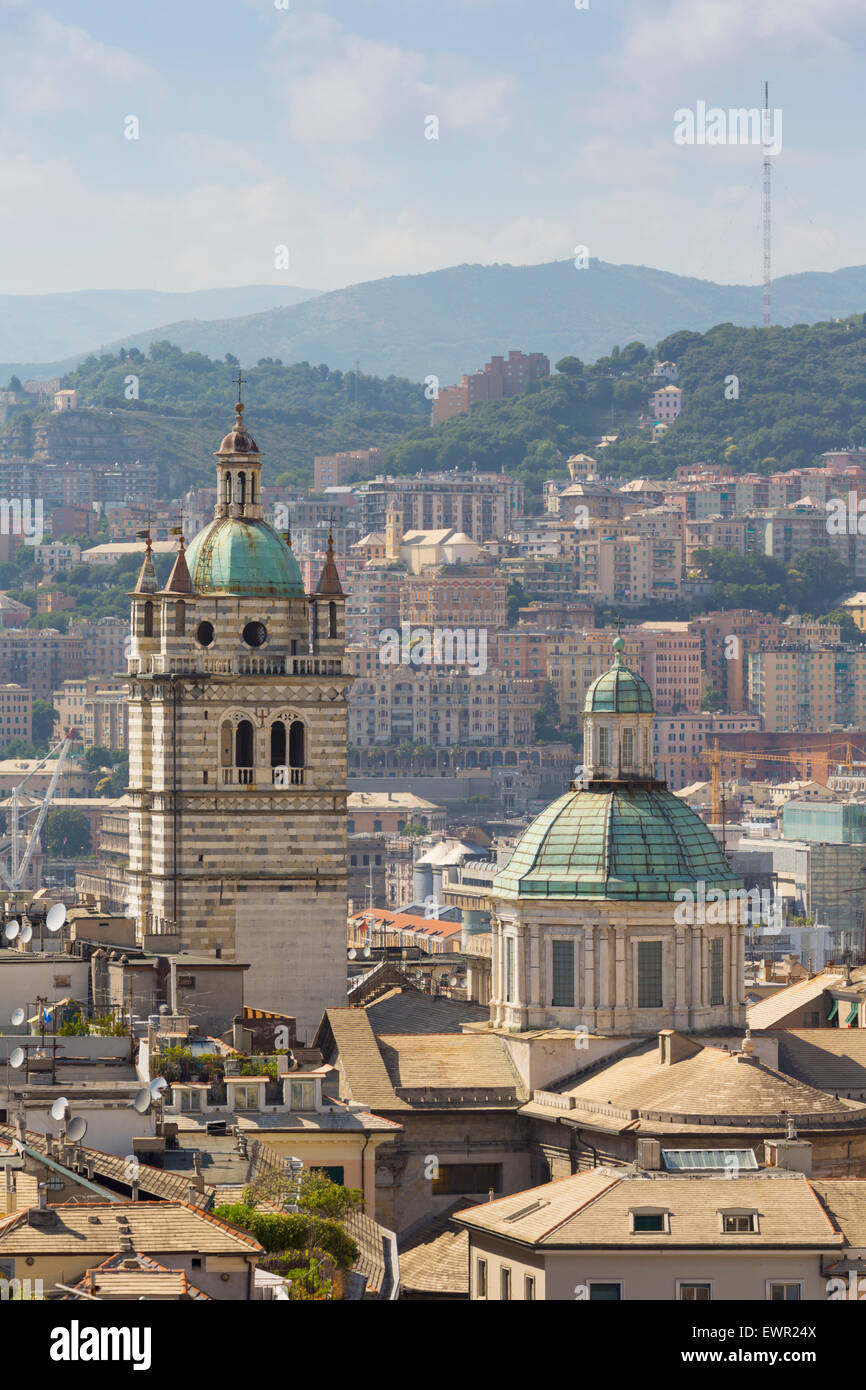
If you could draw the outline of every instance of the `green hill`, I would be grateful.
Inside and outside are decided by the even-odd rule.
[[[231,423],[238,368],[235,360],[217,362],[197,353],[186,354],[170,343],[156,343],[147,357],[133,348],[122,356],[89,357],[64,382],[78,390],[80,406],[91,407],[87,418],[116,431],[119,413],[134,457],[137,445],[159,460],[161,492],[173,496],[188,485],[212,483],[212,454]],[[244,369],[249,424],[265,454],[268,482],[310,485],[314,454],[361,447],[390,445],[428,417],[429,407],[420,385],[395,378],[384,380],[302,363],[287,367],[264,358],[257,366]],[[81,422],[82,411],[49,417],[60,433],[54,449],[63,454],[62,431]],[[139,399],[127,401],[125,393],[130,375],[138,378]],[[13,414],[5,433],[19,429],[26,407]]]
[[[332,369],[352,370],[358,362],[365,373],[386,377],[395,374],[421,381],[432,373],[446,386],[511,348],[546,352],[552,361],[572,352],[588,362],[631,340],[653,343],[681,328],[702,332],[723,321],[754,327],[762,322],[761,286],[724,285],[641,266],[616,265],[597,260],[579,271],[570,260],[536,265],[462,265],[424,274],[389,277],[344,288],[286,307],[203,321],[205,314],[163,321],[163,328],[145,331],[131,318],[110,347],[134,346],[146,352],[152,341],[166,339],[189,351],[200,351],[218,359],[229,351],[246,363],[270,355],[288,362],[327,362]],[[781,278],[773,284],[773,321],[785,325],[835,318],[866,310],[866,265],[825,273],[805,273]],[[97,345],[83,336],[79,348]]]

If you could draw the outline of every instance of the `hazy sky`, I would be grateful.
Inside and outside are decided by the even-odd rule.
[[[761,152],[759,146],[679,146],[672,139],[677,108],[759,106],[764,78],[783,117],[782,151],[775,160],[774,273],[833,269],[866,261],[862,144],[866,120],[866,6],[862,0],[589,0],[585,10],[570,0],[287,0],[155,0],[67,0],[62,4],[0,0],[0,172],[0,291],[25,293],[90,288],[190,289],[277,281],[322,289],[464,262],[538,262],[572,257],[576,244],[607,261],[641,264],[727,282],[758,282],[761,274]],[[275,246],[289,246],[289,269],[274,268]],[[439,140],[425,139],[425,120],[438,116]],[[129,115],[140,123],[137,141],[123,135]]]

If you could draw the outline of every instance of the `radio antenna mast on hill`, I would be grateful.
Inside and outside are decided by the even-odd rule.
[[[771,163],[769,153],[770,118],[768,88],[768,82],[764,82],[763,128],[762,133],[764,150],[763,171],[763,326],[769,326],[771,322]]]

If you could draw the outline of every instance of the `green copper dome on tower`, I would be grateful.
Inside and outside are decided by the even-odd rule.
[[[195,593],[220,593],[248,596],[305,597],[305,591],[297,562],[290,548],[271,526],[259,519],[223,517],[214,520],[194,538],[186,553],[187,561]]]
[[[249,597],[304,598],[305,592],[298,565],[290,546],[263,518],[261,472],[261,459],[256,442],[243,421],[244,405],[240,398],[241,375],[239,371],[239,398],[236,405],[234,427],[224,436],[217,454],[217,497],[213,521],[194,538],[185,556],[194,591],[200,594],[222,594]]]
[[[622,654],[625,646],[624,640],[619,636],[613,641],[614,665],[595,680],[588,689],[583,713],[653,713],[653,703],[650,688],[644,679],[624,665]]]

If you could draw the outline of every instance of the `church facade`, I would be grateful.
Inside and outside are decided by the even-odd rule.
[[[296,1016],[299,1037],[311,1036],[327,1006],[344,1003],[346,991],[346,761],[348,676],[344,670],[345,602],[331,548],[315,593],[306,595],[290,544],[262,519],[261,458],[238,404],[235,423],[216,453],[218,497],[213,521],[180,551],[164,589],[158,586],[149,545],[131,603],[129,735],[130,753],[130,906],[140,932],[179,935],[181,950],[246,962],[245,1001],[252,1006]]]

